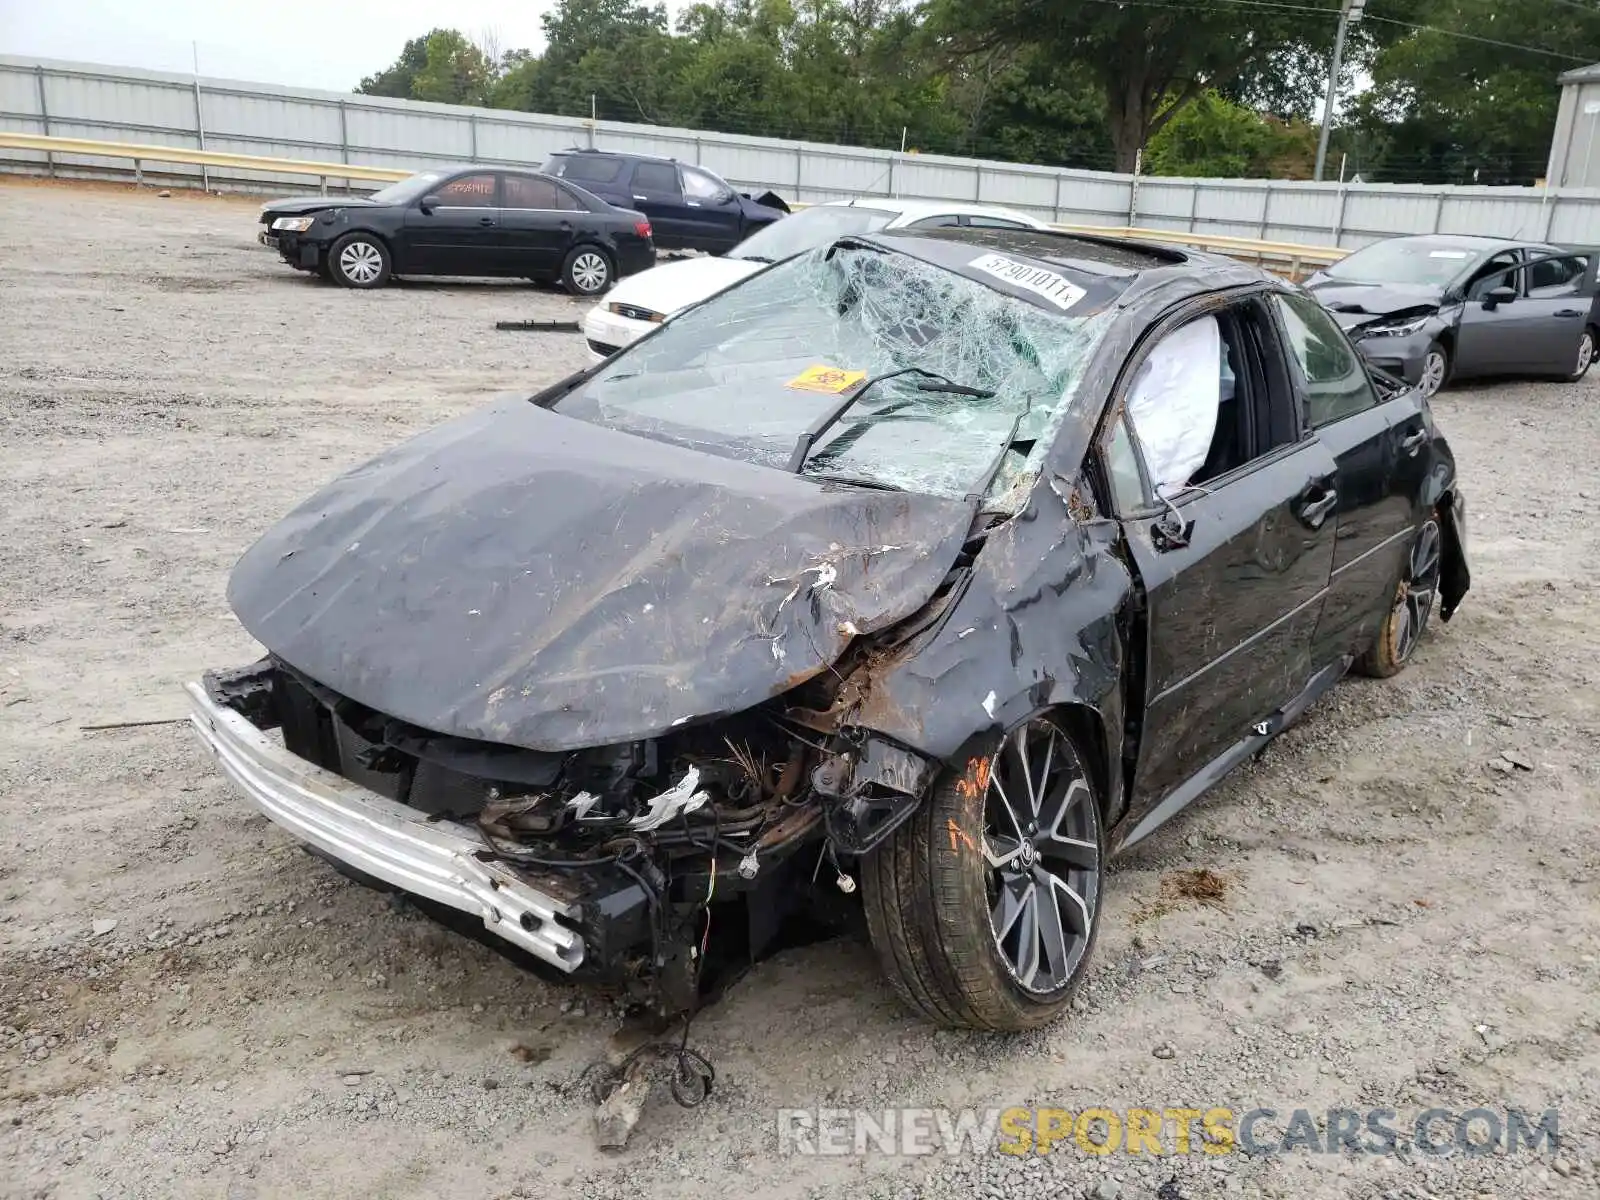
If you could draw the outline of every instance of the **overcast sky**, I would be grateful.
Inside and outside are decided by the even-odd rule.
[[[396,59],[405,41],[438,26],[454,27],[475,38],[492,29],[503,49],[541,45],[539,14],[548,7],[547,0],[363,0],[180,0],[0,0],[0,52],[185,72],[192,70],[192,43],[197,43],[200,71],[204,75],[346,91]]]

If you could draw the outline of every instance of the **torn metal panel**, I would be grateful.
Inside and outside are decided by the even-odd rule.
[[[1062,704],[1079,704],[1098,712],[1109,739],[1109,762],[1120,762],[1122,698],[1119,685],[1125,651],[1117,620],[1132,591],[1132,578],[1115,551],[1118,530],[1109,520],[1080,521],[1073,511],[1093,505],[1082,482],[1070,488],[1036,487],[1027,509],[990,532],[960,598],[934,627],[886,657],[867,660],[848,676],[838,704],[840,722],[883,734],[934,758],[952,762],[976,734],[1012,729],[1031,714]]]
[[[970,527],[969,501],[838,487],[634,437],[509,400],[430,431],[336,480],[274,527],[243,556],[230,581],[229,600],[245,628],[279,657],[324,686],[379,712],[433,732],[542,750],[561,750],[658,735],[708,715],[743,710],[829,666],[857,634],[871,634],[921,609],[944,578]]]

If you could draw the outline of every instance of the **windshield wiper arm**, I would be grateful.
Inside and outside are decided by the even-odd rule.
[[[834,426],[856,402],[877,384],[892,378],[909,374],[925,376],[925,382],[917,384],[919,390],[954,393],[983,398],[992,397],[995,392],[959,384],[933,372],[914,366],[874,375],[821,414],[815,422],[799,435],[787,465],[789,473],[800,474],[807,458],[821,436]]]

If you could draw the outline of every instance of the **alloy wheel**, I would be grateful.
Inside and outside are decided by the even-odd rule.
[[[1588,370],[1593,361],[1595,353],[1595,344],[1592,331],[1586,329],[1580,339],[1578,350],[1575,374],[1581,376]]]
[[[1422,526],[1412,550],[1407,579],[1401,588],[1395,604],[1394,643],[1394,657],[1397,662],[1405,662],[1413,651],[1427,625],[1438,590],[1441,559],[1442,538],[1438,523],[1431,519]]]
[[[607,282],[609,271],[608,264],[602,256],[594,252],[586,252],[578,256],[572,263],[572,279],[581,291],[594,292],[601,290]]]
[[[1089,784],[1066,738],[1052,722],[1040,718],[1009,734],[989,765],[985,811],[984,849],[993,936],[1009,973],[1024,991],[1042,995],[1058,991],[1070,982],[1088,948],[1097,914],[1101,866],[1098,818]]]
[[[380,250],[369,242],[354,241],[345,246],[339,254],[339,266],[346,278],[357,284],[370,284],[378,278],[382,270],[383,262]]]
[[[1443,386],[1447,364],[1443,351],[1431,350],[1425,355],[1419,387],[1423,395],[1431,398]]]

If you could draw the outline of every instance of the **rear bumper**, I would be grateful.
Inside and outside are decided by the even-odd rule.
[[[216,703],[199,683],[186,684],[191,706],[190,722],[228,776],[259,810],[294,836],[353,868],[410,892],[481,918],[487,930],[569,974],[585,963],[585,942],[576,928],[580,907],[536,889],[506,864],[481,859],[486,843],[472,828],[447,820],[429,820],[423,813],[376,794],[289,752],[237,713]]]

